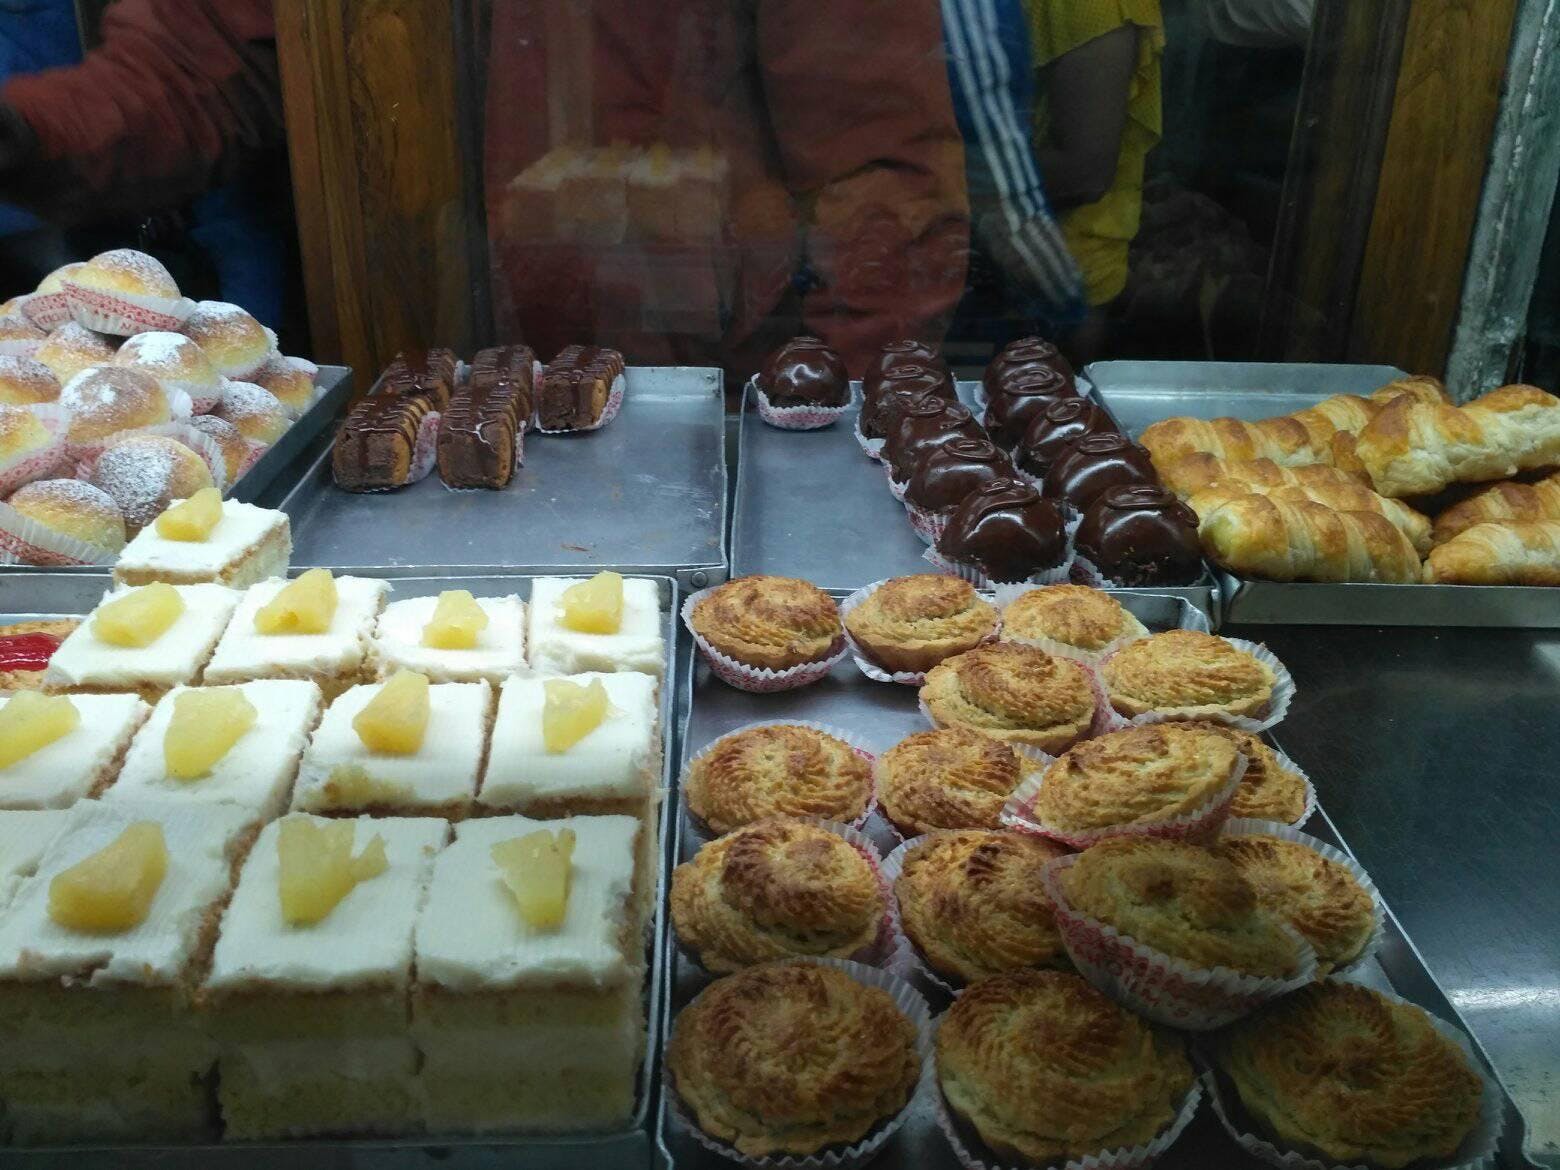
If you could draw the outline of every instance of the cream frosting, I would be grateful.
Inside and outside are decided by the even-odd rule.
[[[474,599],[489,619],[489,625],[478,634],[476,646],[470,649],[438,649],[422,645],[423,629],[432,618],[439,599],[435,596],[408,598],[390,603],[379,616],[373,650],[381,677],[403,668],[425,673],[434,681],[474,681],[485,678],[496,686],[511,675],[527,673],[524,654],[524,607],[516,594],[502,597]]]
[[[0,807],[15,809],[64,809],[89,795],[147,717],[150,709],[136,694],[80,694],[68,696],[78,712],[79,722],[71,732],[0,771]],[[0,700],[1,710],[10,700]]]
[[[633,816],[577,816],[545,822],[514,815],[465,821],[456,826],[456,839],[436,860],[428,897],[417,923],[415,941],[417,977],[421,982],[459,991],[487,991],[531,985],[602,987],[620,983],[638,970],[638,958],[627,951],[641,942],[630,929],[639,820]],[[568,827],[576,834],[564,922],[555,929],[538,929],[525,923],[490,854],[492,845],[542,829],[555,831]]]
[[[232,806],[165,802],[121,802],[81,801],[70,810],[64,827],[0,919],[0,978],[78,977],[91,986],[118,984],[166,986],[178,983],[199,951],[206,915],[230,890],[233,855],[240,836],[254,823],[254,813]],[[167,850],[167,869],[144,920],[132,929],[115,934],[87,933],[58,924],[48,914],[49,884],[56,875],[111,844],[133,822],[156,820],[162,827]]]
[[[353,577],[336,577],[338,603],[329,628],[321,634],[260,634],[255,628],[255,615],[289,583],[279,577],[261,582],[245,591],[203,677],[207,684],[239,682],[258,677],[306,674],[329,678],[357,672],[363,665],[376,618],[391,587],[386,581]]]
[[[177,687],[161,699],[131,745],[117,781],[102,795],[108,801],[159,799],[236,804],[270,818],[285,808],[290,786],[311,731],[319,717],[323,699],[319,686],[310,680],[267,680],[243,683],[237,687],[256,709],[256,721],[204,777],[186,781],[167,776],[164,743],[178,696],[191,688]]]
[[[181,575],[208,574],[213,578],[233,565],[278,529],[285,530],[288,550],[291,546],[289,519],[286,514],[233,500],[224,500],[221,518],[204,541],[180,541],[167,539],[157,532],[155,523],[146,526],[128,544],[118,558],[115,571],[164,572]]]
[[[120,647],[100,641],[92,630],[93,618],[90,614],[65,640],[51,658],[44,677],[45,687],[65,689],[74,686],[101,688],[167,687],[193,682],[232,615],[240,596],[237,591],[215,584],[174,585],[186,608],[162,635],[145,647]],[[104,603],[129,592],[128,588],[111,590],[103,599]]]
[[[636,671],[659,676],[664,670],[665,647],[661,633],[662,619],[657,582],[639,578],[625,578],[623,613],[618,633],[591,635],[563,627],[559,602],[562,592],[586,578],[537,578],[532,585],[529,626],[530,664],[537,674],[565,675],[589,672]]]
[[[437,853],[449,838],[449,823],[437,818],[355,818],[354,854],[362,850],[376,834],[385,840],[387,870],[355,886],[318,924],[290,926],[282,916],[278,891],[279,869],[277,846],[281,825],[299,813],[266,825],[246,861],[236,889],[220,925],[207,987],[218,992],[258,987],[268,990],[337,991],[366,986],[405,987],[410,980],[413,930]]]
[[[0,810],[0,912],[6,907],[17,889],[35,870],[42,857],[67,820],[67,811],[59,809],[42,810]]]
[[[603,674],[593,673],[573,676],[568,680],[583,685],[599,679],[607,693],[609,709],[602,723],[565,751],[553,754],[545,749],[542,724],[546,679],[513,679],[503,685],[488,764],[478,802],[496,808],[525,810],[533,802],[569,799],[624,799],[647,796],[655,759],[656,679],[640,673]]]
[[[302,811],[354,810],[359,803],[342,803],[331,777],[337,768],[363,769],[377,790],[371,803],[409,810],[468,803],[474,795],[486,743],[492,691],[487,681],[474,683],[443,683],[429,686],[430,715],[422,744],[416,753],[397,755],[369,751],[351,724],[354,718],[378,693],[383,683],[361,685],[348,689],[330,705],[305,752],[291,806]]]

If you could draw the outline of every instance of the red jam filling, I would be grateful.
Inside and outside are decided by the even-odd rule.
[[[51,657],[62,641],[51,635],[40,633],[28,633],[18,635],[0,636],[0,671],[41,671],[45,669]]]

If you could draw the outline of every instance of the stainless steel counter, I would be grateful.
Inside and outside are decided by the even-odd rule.
[[[1303,628],[1267,626],[1227,627],[1225,633],[1265,641],[1293,671],[1300,688],[1277,739],[1314,779],[1321,802],[1383,894],[1451,1001],[1486,1049],[1528,1123],[1530,1156],[1560,1168],[1560,882],[1556,878],[1556,832],[1560,827],[1560,634],[1539,631],[1338,627]]]

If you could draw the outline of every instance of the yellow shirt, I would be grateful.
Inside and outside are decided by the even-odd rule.
[[[1065,240],[1084,275],[1088,303],[1099,306],[1115,298],[1125,288],[1130,243],[1140,228],[1145,156],[1160,141],[1162,126],[1160,63],[1165,37],[1159,0],[1024,0],[1031,35],[1032,51],[1037,67],[1044,67],[1062,55],[1127,24],[1139,26],[1138,61],[1131,83],[1128,110],[1115,176],[1107,193],[1099,201],[1070,209],[1059,216]],[[1035,143],[1042,146],[1050,140],[1049,105],[1042,85],[1037,96],[1033,126]]]

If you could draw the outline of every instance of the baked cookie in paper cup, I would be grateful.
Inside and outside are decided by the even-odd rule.
[[[669,911],[678,942],[688,958],[710,974],[727,974],[755,964],[797,957],[835,957],[880,966],[894,953],[889,892],[879,852],[865,834],[849,825],[813,817],[769,816],[702,845],[695,856],[677,866],[670,877]]]
[[[624,374],[618,374],[614,378],[609,389],[608,396],[599,418],[594,422],[584,426],[548,429],[535,424],[534,429],[541,434],[551,435],[587,433],[604,427],[616,418],[621,408],[625,394],[626,380]]]
[[[1201,1105],[1201,1088],[1182,1039],[1133,1016],[1072,972],[1022,969],[976,982],[936,1023],[934,1095],[938,1124],[964,1170],[1123,1170],[1149,1166],[1179,1138]]]
[[[920,574],[877,581],[856,591],[840,602],[840,613],[856,667],[874,681],[921,686],[927,670],[948,657],[995,638],[999,623],[996,609],[968,583],[944,574]]]
[[[795,959],[752,967],[713,982],[678,1013],[671,1025],[663,1073],[663,1097],[673,1123],[709,1151],[739,1165],[784,1170],[855,1170],[881,1154],[931,1084],[932,1020],[925,999],[902,977],[880,969],[837,959]]]
[[[1217,1034],[1202,1039],[1196,1047],[1204,1086],[1222,1128],[1246,1153],[1281,1170],[1369,1170],[1386,1165],[1429,1170],[1491,1170],[1496,1164],[1504,1123],[1501,1095],[1462,1029],[1389,992],[1334,978],[1316,983]]]
[[[111,496],[97,488],[73,478],[32,481],[15,491],[6,502],[0,502],[0,564],[22,564],[55,567],[113,564],[127,541],[123,514]]]
[[[785,406],[775,406],[754,377],[752,384],[756,408],[761,420],[767,424],[783,430],[812,430],[824,428],[836,422],[849,410],[850,402],[848,398],[844,404],[832,406],[820,404]]]
[[[1002,638],[1096,665],[1129,641],[1149,635],[1149,629],[1117,599],[1099,589],[1061,581],[1047,584],[1005,584],[995,587],[994,600],[1004,615]]]
[[[26,406],[0,406],[0,497],[7,496],[25,484],[47,477],[61,466],[67,454],[63,440],[65,414],[56,403],[39,403]]]
[[[696,592],[683,601],[681,616],[715,675],[729,685],[749,692],[764,693],[793,689],[822,680],[849,651],[835,600],[828,594],[802,579],[751,574]]]
[[[1250,1013],[1262,1004],[1308,984],[1315,978],[1316,954],[1302,936],[1259,906],[1254,893],[1233,866],[1201,846],[1179,841],[1138,836],[1109,838],[1082,853],[1063,856],[1047,864],[1043,880],[1070,959],[1090,982],[1133,1011],[1167,1026],[1196,1031],[1218,1028]],[[1228,962],[1195,962],[1149,944],[1078,906],[1069,884],[1111,917],[1136,917],[1141,932],[1161,935],[1183,951],[1226,958]],[[1122,906],[1123,891],[1148,880],[1144,871],[1152,873],[1157,898],[1150,904]],[[1174,904],[1185,897],[1199,906],[1198,927],[1189,927]]]
[[[168,270],[151,255],[131,249],[115,249],[96,255],[62,281],[73,316],[78,323],[97,332],[126,336],[146,331],[177,330],[195,309],[195,303],[182,295]]]
[[[1100,663],[1100,674],[1113,707],[1128,722],[1134,725],[1192,719],[1211,720],[1253,733],[1269,729],[1284,719],[1297,687],[1289,671],[1265,646],[1241,639],[1217,636],[1190,629],[1175,629],[1130,642]]]

